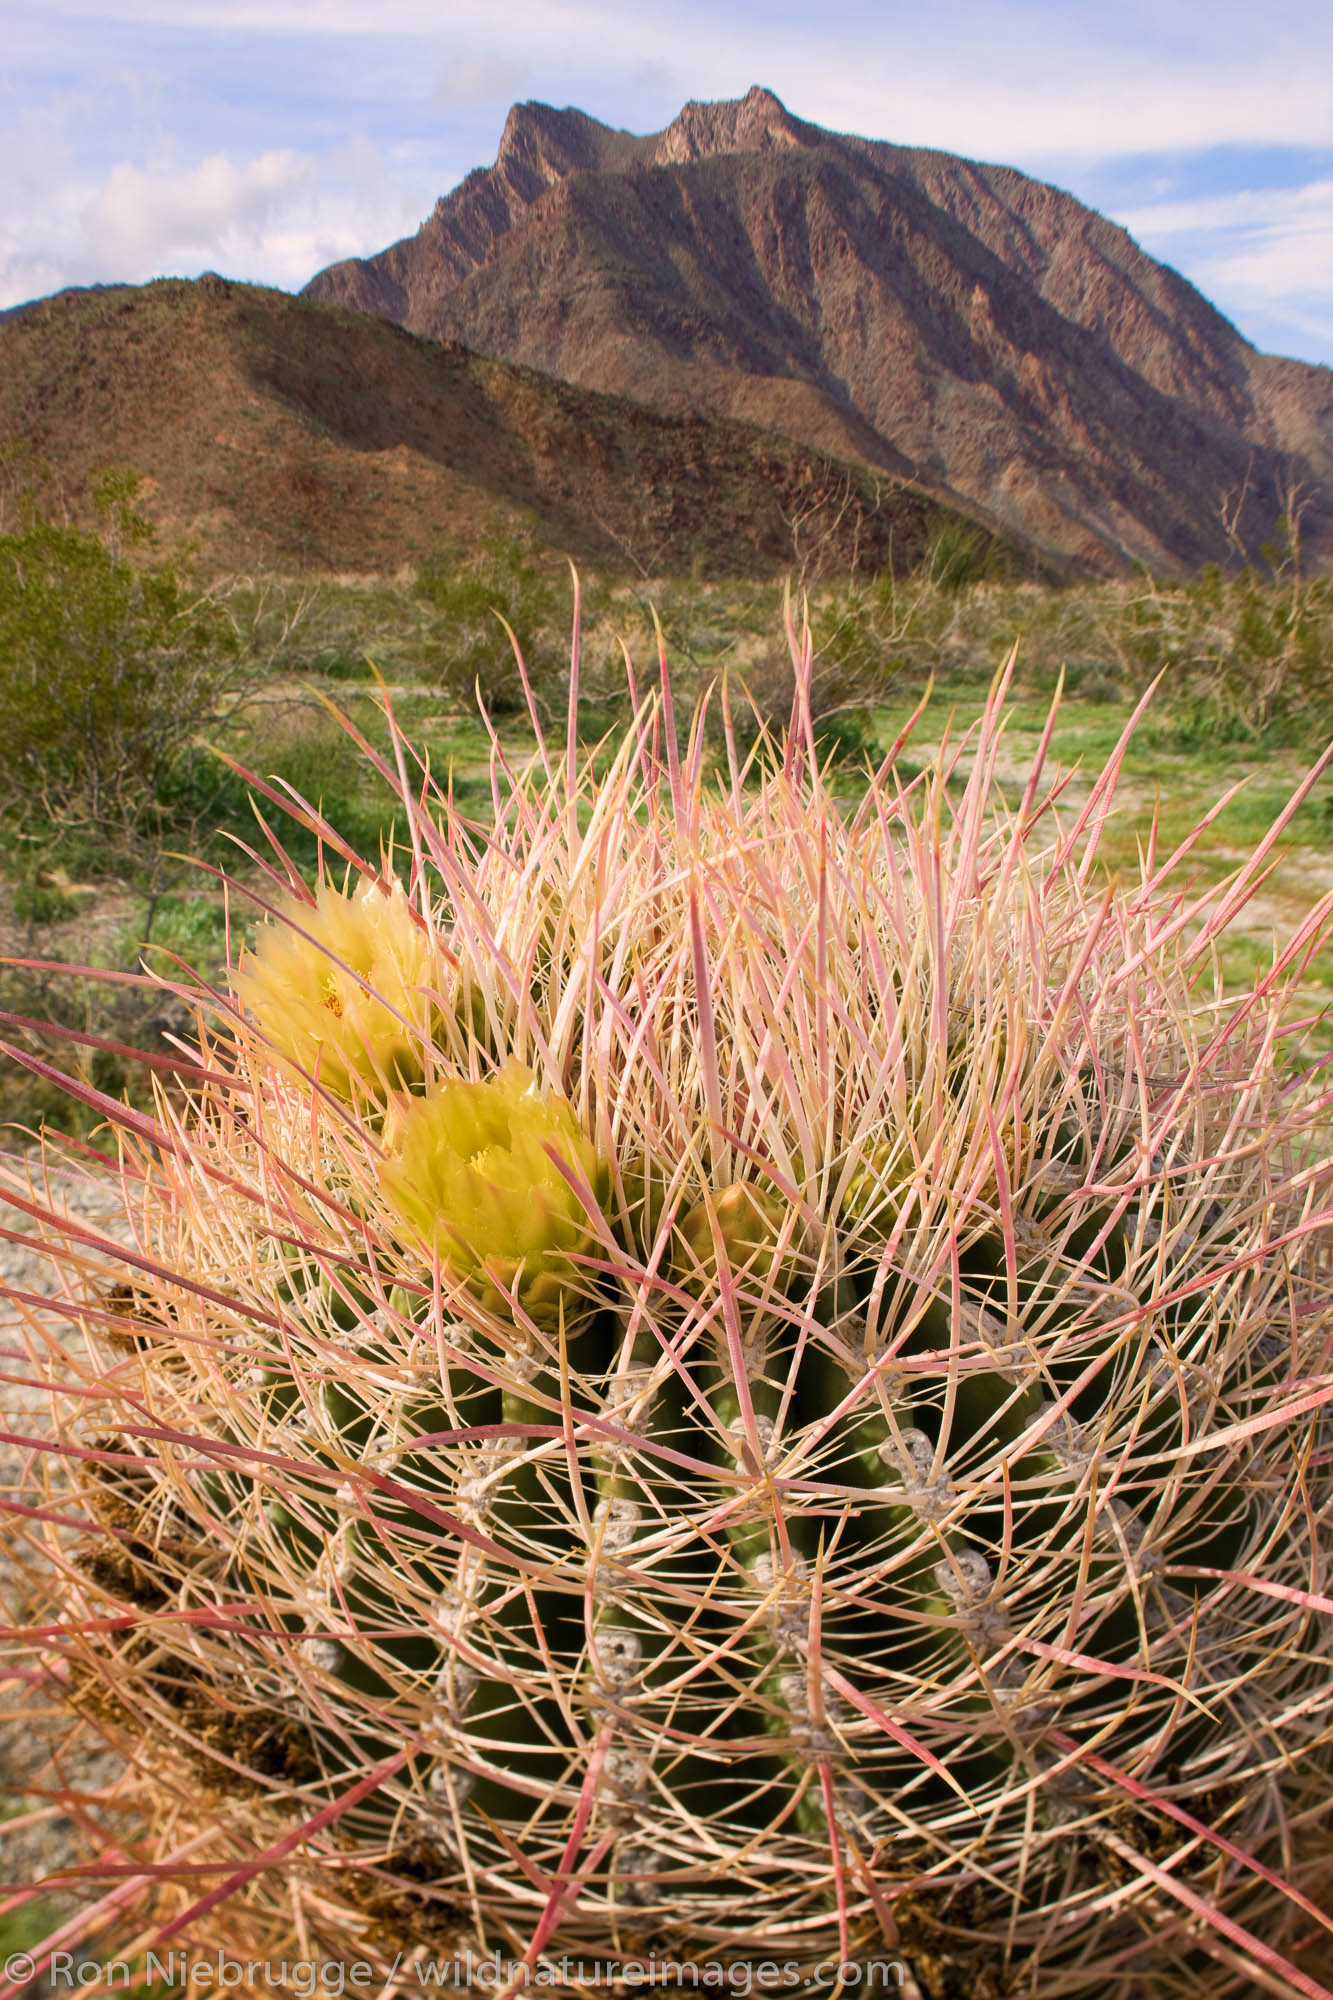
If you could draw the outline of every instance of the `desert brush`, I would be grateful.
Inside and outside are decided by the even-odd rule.
[[[1333,1221],[1328,1092],[1292,1024],[1301,975],[1330,928],[1327,898],[1242,996],[1223,994],[1213,952],[1318,768],[1256,853],[1214,891],[1148,837],[1137,880],[1107,885],[1095,862],[1129,732],[1091,783],[1043,775],[1055,710],[1019,790],[1000,787],[1007,676],[977,725],[909,777],[901,738],[848,804],[816,759],[808,639],[792,632],[796,698],[785,734],[756,729],[724,683],[678,733],[667,670],[617,739],[581,746],[575,640],[566,737],[514,770],[495,741],[492,824],[470,825],[396,731],[380,770],[402,803],[411,847],[373,861],[352,854],[310,805],[255,784],[323,837],[321,878],[302,882],[275,834],[244,891],[261,910],[228,992],[173,979],[200,1007],[197,1043],[145,1115],[74,1083],[117,1135],[86,1169],[116,1177],[131,1247],[59,1219],[55,1146],[8,1194],[58,1262],[73,1348],[18,1297],[54,1419],[25,1495],[12,1502],[44,1600],[10,1644],[39,1692],[122,1747],[128,1774],[87,1818],[108,1843],[103,1909],[144,1942],[288,1934],[351,1953],[496,1951],[551,1983],[593,1984],[598,1962],[788,1963],[825,1988],[898,1957],[925,1995],[1325,1994],[1307,1954],[1328,1939],[1333,1680],[1329,1665]]]

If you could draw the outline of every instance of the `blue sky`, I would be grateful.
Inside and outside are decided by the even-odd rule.
[[[1333,8],[1318,0],[1256,10],[1250,1],[990,0],[662,0],[649,11],[614,0],[232,0],[0,0],[0,307],[71,284],[218,270],[295,289],[332,258],[373,251],[411,230],[470,168],[492,162],[507,106],[520,97],[573,105],[635,133],[661,129],[688,98],[738,97],[754,82],[772,87],[795,114],[835,129],[1003,161],[1063,186],[1128,227],[1148,251],[1184,272],[1262,348],[1333,364]]]

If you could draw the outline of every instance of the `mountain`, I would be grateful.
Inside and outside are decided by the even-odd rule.
[[[951,497],[1046,552],[1095,570],[1187,568],[1263,544],[1295,492],[1307,550],[1333,561],[1333,371],[1260,354],[1181,276],[1147,256],[1123,230],[1061,191],[1008,168],[826,131],[792,116],[771,92],[757,87],[739,102],[689,104],[663,133],[635,138],[577,112],[526,102],[509,112],[495,166],[470,173],[411,237],[370,258],[335,264],[312,279],[307,296],[352,305],[406,327],[667,411],[742,418]]]
[[[372,316],[209,275],[200,280],[68,291],[11,313],[0,325],[0,444],[21,440],[20,455],[0,449],[0,472],[13,486],[27,462],[43,464],[48,485],[78,512],[91,468],[128,465],[146,477],[149,510],[166,544],[193,538],[207,561],[225,568],[288,566],[383,572],[496,528],[618,573],[777,574],[811,557],[832,567],[911,565],[954,516],[910,487],[743,423],[668,415],[404,331]]]

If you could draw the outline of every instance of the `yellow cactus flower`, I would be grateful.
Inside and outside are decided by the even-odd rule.
[[[395,881],[387,894],[374,883],[349,896],[326,881],[318,886],[315,906],[293,905],[287,922],[265,926],[236,979],[237,992],[264,1036],[280,1052],[346,1101],[417,1081],[422,1073],[421,1039],[430,1032],[431,992],[438,978],[438,963],[431,936],[415,919],[403,888]]]
[[[555,1093],[542,1094],[532,1071],[513,1059],[495,1076],[478,1082],[458,1079],[400,1109],[395,1150],[380,1172],[382,1188],[391,1206],[412,1231],[492,1311],[503,1312],[511,1292],[537,1322],[553,1323],[588,1286],[588,1276],[570,1257],[592,1248],[593,1236],[584,1206],[556,1163],[557,1157],[590,1186],[599,1204],[606,1202],[607,1174],[570,1103]]]

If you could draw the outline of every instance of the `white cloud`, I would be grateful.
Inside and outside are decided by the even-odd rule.
[[[420,202],[389,185],[378,148],[365,135],[355,135],[320,159],[283,148],[240,161],[216,152],[188,169],[166,158],[146,167],[118,161],[98,184],[82,187],[66,179],[36,189],[38,198],[20,207],[8,198],[7,175],[0,174],[0,307],[14,304],[67,284],[106,281],[137,282],[162,273],[191,274],[210,267],[241,278],[297,289],[324,263],[379,249],[420,222]]]
[[[147,172],[126,162],[117,163],[87,208],[86,225],[90,239],[110,268],[136,275],[162,267],[182,267],[233,245],[240,247],[263,237],[267,227],[288,212],[296,199],[313,195],[318,181],[313,164],[287,149],[267,152],[240,167],[223,154],[214,154],[186,173],[168,166]]]
[[[321,165],[322,176],[353,183],[367,189],[381,185],[385,178],[385,162],[380,147],[364,133],[357,132],[325,155]]]
[[[816,16],[751,0],[664,0],[654,9],[629,9],[619,0],[507,0],[503,20],[507,46],[522,51],[522,67],[494,52],[495,0],[451,0],[443,18],[437,0],[380,0],[372,19],[376,54],[393,68],[395,46],[414,42],[452,54],[440,80],[443,104],[458,110],[525,89],[605,115],[678,77],[684,96],[737,95],[755,81],[770,84],[800,115],[847,130],[991,158],[1095,157],[1234,144],[1326,144],[1333,126],[1333,14],[1299,6],[1271,12],[1257,33],[1249,0],[1122,0],[1111,8],[1053,0],[942,0],[925,13],[907,0],[829,0]],[[365,0],[44,0],[42,34],[57,35],[61,17],[153,35],[161,28],[257,38],[295,36],[325,49],[368,36]]]
[[[1132,234],[1160,238],[1206,230],[1286,231],[1310,226],[1327,227],[1333,215],[1333,179],[1320,179],[1295,188],[1237,190],[1224,194],[1187,200],[1168,200],[1150,203],[1120,213],[1118,219]]]
[[[434,93],[435,103],[444,109],[461,109],[512,99],[524,85],[528,74],[522,66],[508,59],[489,55],[455,57],[450,61],[437,82]]]

